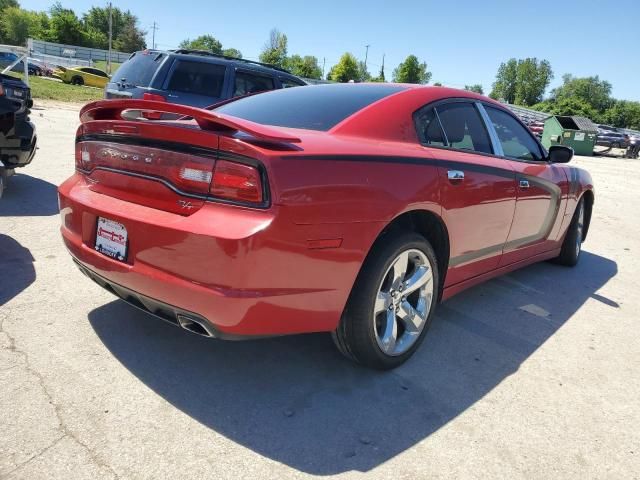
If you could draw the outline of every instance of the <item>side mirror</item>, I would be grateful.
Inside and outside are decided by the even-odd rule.
[[[551,145],[548,150],[548,155],[547,159],[552,163],[568,163],[573,157],[574,153],[573,148],[561,145]]]

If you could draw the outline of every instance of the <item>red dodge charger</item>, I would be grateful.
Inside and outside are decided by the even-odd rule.
[[[92,280],[134,306],[195,333],[216,338],[244,338],[312,332],[331,332],[338,349],[346,356],[369,367],[384,369],[400,365],[418,348],[432,320],[437,303],[470,286],[535,262],[551,259],[565,265],[576,265],[588,228],[594,200],[592,182],[588,172],[566,165],[573,151],[557,145],[546,151],[528,129],[502,105],[482,96],[454,89],[393,84],[335,84],[281,90],[238,99],[210,110],[143,100],[116,100],[93,102],[82,109],[75,150],[76,172],[59,187],[63,239],[79,268]]]

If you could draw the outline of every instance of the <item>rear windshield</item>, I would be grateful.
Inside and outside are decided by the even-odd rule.
[[[398,85],[344,84],[332,84],[282,89],[241,99],[217,108],[216,111],[262,124],[294,128],[317,130],[328,130],[346,118],[374,102],[406,88]]]
[[[123,63],[113,76],[114,81],[119,82],[124,79],[124,83],[141,87],[148,87],[158,67],[162,62],[166,55],[158,52],[136,52],[130,59]]]

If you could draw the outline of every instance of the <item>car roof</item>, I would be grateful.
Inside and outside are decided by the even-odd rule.
[[[182,49],[165,51],[161,50],[146,50],[146,52],[160,53],[172,57],[215,64],[232,66],[237,68],[259,72],[265,74],[301,80],[300,78],[285,69],[272,65],[245,59],[225,56],[205,51]],[[142,52],[134,52],[138,54]]]

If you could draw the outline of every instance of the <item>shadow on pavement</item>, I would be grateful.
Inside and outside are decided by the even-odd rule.
[[[24,174],[17,173],[8,179],[4,193],[0,201],[0,217],[5,216],[50,216],[58,213],[57,186],[44,180]]]
[[[36,276],[33,263],[34,259],[30,252],[27,248],[23,247],[14,239],[6,235],[0,234],[0,306],[2,306],[25,289],[35,281]]]
[[[329,335],[319,334],[245,342],[228,343],[200,338],[149,317],[118,300],[91,311],[88,318],[100,338],[117,359],[151,389],[197,421],[236,442],[264,456],[304,472],[323,476],[354,470],[366,472],[415,445],[466,410],[516,370],[592,296],[615,309],[615,302],[595,293],[618,272],[615,262],[584,251],[579,266],[571,269],[545,263],[535,265],[470,290],[441,305],[425,342],[410,361],[393,372],[371,372],[343,360],[334,349]],[[532,303],[551,314],[547,317],[535,316],[518,308]]]

